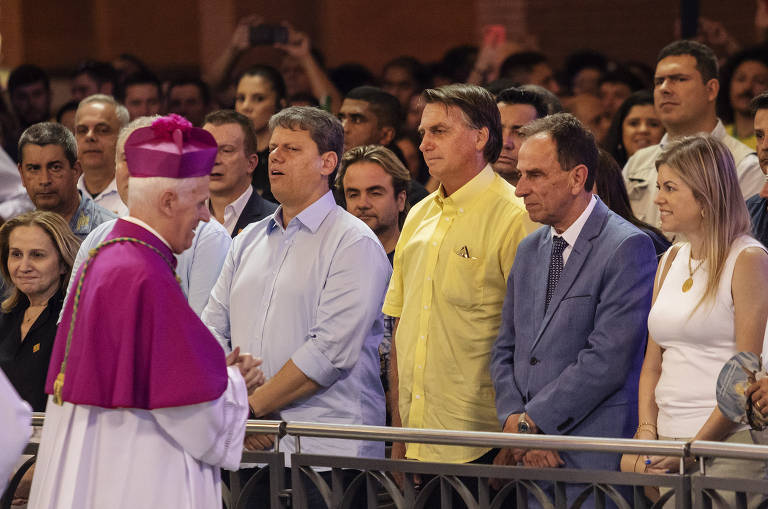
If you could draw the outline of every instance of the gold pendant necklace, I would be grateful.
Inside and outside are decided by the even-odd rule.
[[[688,262],[689,276],[684,282],[682,286],[682,292],[684,293],[689,291],[692,287],[694,282],[693,280],[693,276],[703,264],[703,259],[698,265],[695,270],[692,270],[691,263],[691,253],[689,250],[689,258]]]

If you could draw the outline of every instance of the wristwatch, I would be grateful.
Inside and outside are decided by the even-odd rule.
[[[532,434],[533,430],[531,426],[528,422],[526,418],[526,413],[521,413],[518,422],[518,433],[528,434]]]

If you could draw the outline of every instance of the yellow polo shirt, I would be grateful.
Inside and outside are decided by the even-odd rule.
[[[394,257],[394,270],[383,307],[384,314],[400,318],[396,337],[397,365],[399,377],[399,409],[404,427],[476,431],[499,431],[489,367],[492,346],[498,334],[507,278],[512,266],[518,244],[526,235],[527,214],[519,199],[514,196],[514,188],[487,166],[479,174],[449,197],[444,197],[443,186],[415,206],[409,213],[398,241]],[[418,444],[407,444],[406,457],[418,460],[463,463],[473,461],[487,452],[488,448]]]

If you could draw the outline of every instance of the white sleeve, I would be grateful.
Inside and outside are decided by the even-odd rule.
[[[228,383],[226,390],[218,399],[200,404],[169,408],[157,409],[151,411],[158,424],[190,455],[201,462],[230,470],[238,470],[241,460],[246,421],[248,416],[248,404],[247,391],[244,380],[236,367],[227,367]]]
[[[0,494],[4,491],[8,480],[25,446],[28,442],[32,434],[31,419],[31,407],[20,398],[2,371],[0,369],[0,423],[2,423],[2,431],[0,431],[0,477]]]
[[[765,177],[760,168],[759,160],[756,154],[752,153],[745,157],[738,163],[736,168],[739,185],[743,195],[744,201],[760,192],[765,182]]]

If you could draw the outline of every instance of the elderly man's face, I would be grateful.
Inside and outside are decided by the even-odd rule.
[[[209,176],[195,178],[192,187],[177,195],[174,206],[173,215],[176,227],[172,238],[168,240],[173,251],[178,254],[191,247],[193,242],[196,228],[200,221],[208,222],[210,218],[210,214],[207,204],[209,196]]]
[[[544,133],[540,133],[525,139],[519,151],[518,165],[521,175],[517,185],[515,194],[523,199],[530,218],[533,221],[552,226],[559,229],[565,219],[570,204],[573,200],[574,181],[571,169],[563,169],[558,160],[556,143],[550,136]]]

